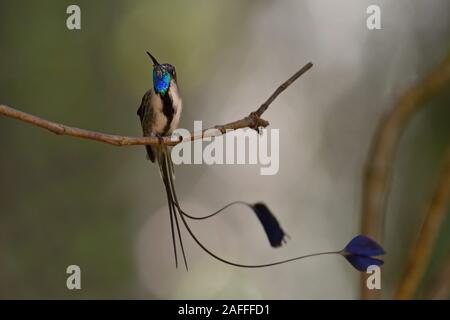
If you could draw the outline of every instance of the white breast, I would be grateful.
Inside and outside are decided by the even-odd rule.
[[[162,101],[161,100],[157,94],[153,93],[151,99],[151,101],[150,105],[152,106],[153,110],[152,114],[153,118],[151,119],[152,125],[152,133],[157,134],[163,134],[167,123],[167,118],[164,116],[163,111]]]
[[[171,80],[171,89],[169,92],[172,102],[175,113],[168,133],[172,133],[174,130],[178,128],[179,123],[182,110],[182,101],[179,94],[177,85],[176,84],[174,80]]]

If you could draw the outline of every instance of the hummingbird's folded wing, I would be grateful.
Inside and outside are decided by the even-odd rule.
[[[153,93],[153,90],[149,89],[144,95],[141,102],[140,106],[137,111],[137,115],[139,116],[142,126],[143,125],[144,119],[147,111],[146,109],[150,107],[151,97]]]
[[[140,107],[137,111],[137,115],[139,116],[144,136],[150,136],[152,128],[151,127],[151,123],[153,116],[153,110],[151,104],[151,98],[153,93],[153,89],[149,89],[144,95],[142,99]],[[152,146],[146,145],[147,154],[149,159],[153,162],[155,162],[155,153]]]

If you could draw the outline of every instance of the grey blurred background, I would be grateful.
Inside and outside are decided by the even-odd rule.
[[[362,170],[377,123],[404,90],[422,78],[450,51],[450,2],[446,0],[353,1],[309,0],[287,1],[39,1],[0,1],[0,103],[66,124],[115,134],[141,135],[136,111],[145,91],[152,85],[151,65],[144,51],[149,50],[161,61],[175,64],[184,104],[181,126],[192,130],[193,120],[203,120],[206,126],[222,124],[248,114],[263,102],[280,83],[309,60],[315,67],[291,87],[264,113],[273,128],[280,129],[280,172],[275,176],[260,176],[258,165],[178,165],[176,184],[180,200],[190,213],[202,215],[233,200],[266,201],[291,237],[287,245],[273,251],[253,214],[239,207],[209,221],[190,224],[208,248],[226,258],[243,263],[262,263],[307,253],[341,249],[352,236],[359,234]],[[0,298],[145,298],[342,299],[359,298],[359,275],[342,257],[326,256],[267,269],[241,270],[217,262],[201,251],[185,232],[184,237],[191,271],[174,268],[167,204],[157,168],[146,161],[143,147],[116,147],[73,138],[56,136],[35,127],[0,117]],[[383,270],[383,296],[389,298],[403,269],[411,240],[415,237],[425,201],[429,198],[450,134],[449,90],[418,115],[403,136],[397,159],[387,215],[386,236],[386,264]],[[421,290],[426,293],[435,272],[450,250],[450,223],[447,219]],[[82,291],[69,291],[66,287],[66,266],[77,263],[82,269]],[[81,6],[82,30],[70,32],[66,27],[66,7],[72,3]],[[366,7],[371,4],[381,5],[382,30],[369,31],[366,27]]]

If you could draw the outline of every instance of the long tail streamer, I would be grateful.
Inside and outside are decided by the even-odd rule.
[[[160,155],[160,167],[163,180],[166,190],[171,218],[172,237],[174,244],[175,261],[177,265],[177,252],[175,240],[175,234],[174,221],[176,226],[179,241],[186,269],[188,269],[188,266],[185,253],[181,234],[178,222],[178,217],[180,218],[187,231],[200,248],[212,257],[226,264],[243,268],[261,268],[278,265],[310,257],[328,254],[340,254],[340,251],[335,251],[316,253],[264,264],[242,264],[233,262],[220,257],[207,248],[198,238],[194,233],[188,224],[187,219],[198,220],[202,220],[210,218],[222,212],[226,209],[234,205],[243,205],[252,209],[262,224],[270,243],[272,247],[278,247],[285,242],[286,235],[275,217],[265,205],[261,203],[252,204],[242,201],[236,201],[228,204],[222,208],[212,213],[205,216],[197,217],[186,213],[181,207],[178,200],[173,179],[174,175],[173,167],[171,161],[170,153],[165,147]]]

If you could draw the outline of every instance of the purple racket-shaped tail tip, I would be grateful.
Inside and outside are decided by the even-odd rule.
[[[362,272],[366,272],[368,267],[372,265],[381,266],[385,261],[378,259],[374,258],[374,256],[384,255],[385,253],[384,249],[375,241],[367,237],[362,235],[358,235],[351,240],[344,249],[341,253],[354,268]]]
[[[344,256],[349,263],[357,270],[362,272],[366,272],[369,266],[375,265],[378,266],[384,264],[384,261],[382,260],[366,256],[358,255],[348,255]]]
[[[384,250],[378,243],[371,239],[367,237],[362,235],[358,235],[351,240],[347,245],[344,250],[346,252],[352,254],[362,255],[369,256],[377,256],[385,254]]]
[[[281,227],[278,221],[272,213],[265,204],[261,203],[255,203],[252,207],[256,215],[262,224],[266,234],[272,247],[278,247],[282,245],[285,241],[286,234]]]

